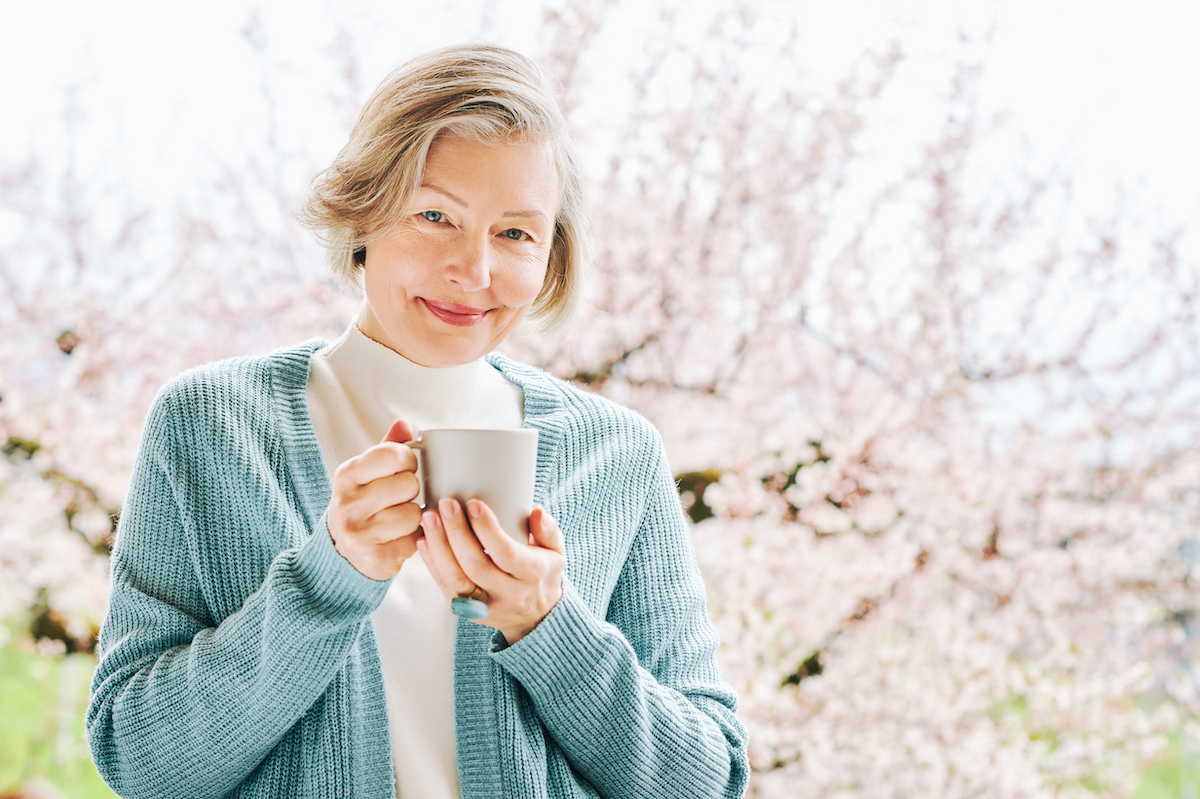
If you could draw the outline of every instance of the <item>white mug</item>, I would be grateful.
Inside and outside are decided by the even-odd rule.
[[[495,514],[503,530],[516,540],[528,544],[528,517],[532,511],[537,459],[537,431],[529,428],[517,429],[434,429],[421,431],[418,438],[406,444],[419,453],[420,473],[424,507],[431,508],[442,498],[455,498],[464,504],[474,498],[487,504]]]

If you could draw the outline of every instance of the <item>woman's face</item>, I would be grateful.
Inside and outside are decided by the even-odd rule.
[[[416,363],[433,368],[460,365],[476,359],[496,348],[523,318],[542,287],[552,243],[559,190],[556,169],[543,148],[503,141],[484,143],[449,133],[441,135],[429,150],[422,184],[402,219],[367,245],[364,272],[366,300],[357,323],[366,335]]]

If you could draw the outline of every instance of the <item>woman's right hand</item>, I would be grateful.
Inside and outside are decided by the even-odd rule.
[[[389,579],[398,573],[403,563],[416,552],[416,540],[420,537],[421,507],[414,502],[419,493],[419,482],[416,475],[417,461],[415,454],[405,443],[414,439],[412,426],[404,420],[396,420],[382,442],[340,465],[334,474],[332,497],[327,515],[327,527],[338,552],[364,576],[380,581]]]

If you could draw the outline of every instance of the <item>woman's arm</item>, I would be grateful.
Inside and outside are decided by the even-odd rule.
[[[219,500],[229,502],[227,528],[197,529],[198,521],[184,512],[197,488],[181,477],[194,471],[189,448],[176,439],[181,420],[196,414],[195,407],[164,390],[148,418],[113,554],[109,611],[101,633],[98,664],[87,719],[88,737],[99,772],[124,797],[219,796],[241,784],[333,681],[388,584],[361,577],[336,551],[328,534],[311,535],[301,546],[281,551],[269,562],[264,580],[256,566],[244,567],[237,554],[245,551],[248,562],[261,555],[262,542],[248,539],[230,546],[229,536],[276,538],[282,531],[259,529],[266,524],[235,487]],[[250,594],[234,612],[215,621],[214,598],[243,592]],[[221,547],[236,554],[219,566],[206,567],[212,552],[198,551],[225,536]],[[256,475],[237,475],[248,484]],[[247,580],[262,580],[256,589]]]
[[[704,589],[679,501],[657,434],[653,434],[652,454],[641,478],[648,481],[636,532],[608,604],[607,619],[599,619],[570,582],[565,580],[563,597],[542,622],[516,645],[498,650],[492,656],[525,688],[543,725],[574,769],[604,797],[741,797],[748,777],[745,729],[735,716],[736,696],[719,678],[715,657],[719,638],[706,617]],[[624,536],[613,534],[612,544],[617,547]]]

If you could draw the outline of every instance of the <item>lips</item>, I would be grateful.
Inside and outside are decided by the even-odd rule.
[[[459,305],[454,303],[430,300],[421,298],[429,312],[441,321],[451,325],[463,327],[475,325],[483,321],[489,310]]]

